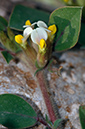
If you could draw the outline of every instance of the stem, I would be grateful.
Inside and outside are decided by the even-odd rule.
[[[52,122],[53,124],[56,119],[55,113],[50,100],[50,96],[47,90],[47,85],[45,84],[48,84],[44,81],[46,81],[44,78],[43,72],[39,72],[37,75],[37,79],[42,93],[43,95],[44,100],[47,108],[50,119]]]

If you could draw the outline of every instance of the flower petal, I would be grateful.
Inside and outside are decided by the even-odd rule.
[[[42,21],[38,21],[37,24],[38,28],[39,27],[47,28],[48,27],[45,22]]]
[[[50,30],[52,35],[56,33],[57,29],[56,25],[54,23],[52,26],[51,24],[48,28],[48,30]]]
[[[31,26],[31,24],[30,20],[27,20],[25,23],[25,25],[27,25]]]
[[[40,41],[40,45],[39,45],[41,49],[41,50],[46,48],[46,43],[44,39],[41,39]]]
[[[15,41],[20,44],[22,44],[22,39],[25,38],[21,35],[16,35],[15,37]]]
[[[35,22],[30,25],[33,26],[38,23],[36,22]]]
[[[47,32],[42,28],[37,28],[33,30],[31,34],[31,38],[34,43],[39,44],[41,39],[44,39],[46,41],[48,37]]]
[[[27,27],[23,32],[23,36],[25,37],[29,37],[30,33],[31,34],[33,30],[31,27]]]
[[[23,28],[32,27],[33,29],[35,24],[36,26],[37,22],[32,23],[34,24],[28,25],[24,25]]]
[[[31,27],[30,26],[30,25],[24,25],[23,28]]]

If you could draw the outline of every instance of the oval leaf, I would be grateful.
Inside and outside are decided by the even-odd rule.
[[[9,128],[13,129],[24,128],[32,126],[36,123],[36,119],[37,115],[31,106],[24,100],[18,96],[17,95],[9,94],[2,94],[4,95],[0,95],[0,124],[1,124]]]
[[[79,108],[79,115],[80,121],[82,128],[83,129],[85,129],[85,105],[81,106]]]
[[[49,24],[54,24],[58,27],[58,31],[56,37],[56,41],[55,50],[57,51],[61,51],[71,48],[77,43],[80,30],[81,20],[82,8],[80,7],[62,7],[64,8],[60,8],[56,10],[52,13],[50,17]]]
[[[44,22],[48,23],[49,17],[49,13],[45,12],[40,10],[34,9],[20,5],[16,5],[13,11],[9,21],[9,25],[11,28],[17,30],[15,29],[22,31],[23,29],[23,25],[25,24],[26,20],[30,20],[32,23],[37,21],[40,20],[44,20]]]

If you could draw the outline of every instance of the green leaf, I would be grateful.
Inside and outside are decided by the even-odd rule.
[[[59,119],[54,122],[53,129],[57,129],[57,128],[62,120],[63,119]]]
[[[37,115],[31,106],[24,100],[18,96],[11,94],[2,94],[4,95],[0,95],[0,124],[4,125],[5,127],[13,129],[17,129],[29,127],[33,126],[36,122],[36,119]]]
[[[0,31],[4,31],[6,28],[8,24],[8,23],[5,18],[4,19],[1,15],[0,18]]]
[[[44,22],[48,23],[49,17],[49,13],[45,12],[40,10],[34,9],[20,5],[16,5],[13,11],[9,21],[9,25],[11,28],[17,30],[15,29],[22,31],[23,29],[23,25],[25,24],[26,20],[30,20],[32,24],[34,22],[35,22],[39,20],[43,20]]]
[[[81,25],[81,29],[79,38],[78,42],[82,45],[85,45],[85,24],[83,22]]]
[[[49,24],[54,24],[56,25],[58,29],[55,39],[56,39],[55,50],[57,51],[61,51],[66,50],[71,48],[77,43],[80,30],[81,20],[82,8],[80,7],[70,7],[72,6],[68,7],[69,6],[61,8],[60,8],[56,10],[52,13],[50,17]]]
[[[13,59],[14,59],[12,55],[6,51],[3,51],[1,52],[7,63],[9,64],[9,62]]]
[[[85,105],[81,106],[79,108],[79,115],[80,121],[82,128],[83,129],[85,129]]]

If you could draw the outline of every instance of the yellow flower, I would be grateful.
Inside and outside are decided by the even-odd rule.
[[[64,2],[68,3],[69,0],[64,0]]]
[[[47,38],[50,43],[52,42],[53,44],[53,40],[55,36],[55,34],[57,30],[57,28],[55,24],[51,25],[48,27],[45,22],[41,21],[35,22],[31,24],[30,20],[28,20],[24,23],[26,24],[23,26],[25,28],[23,32],[23,37],[24,35],[23,42],[26,42],[27,38],[29,38],[30,36],[31,41],[39,46],[39,50],[41,51],[45,51],[47,46],[46,44]],[[34,30],[34,26],[37,25],[37,26]]]
[[[40,45],[40,49],[45,49],[46,47],[46,43],[44,39],[41,39],[40,42],[39,47]]]
[[[17,35],[15,36],[15,40],[18,44],[22,44],[22,39],[25,38],[21,35]]]
[[[31,24],[30,20],[27,20],[25,23],[25,25],[27,25],[31,26]]]
[[[48,30],[50,30],[52,35],[56,33],[57,29],[56,25],[54,24],[50,26],[49,25]]]

